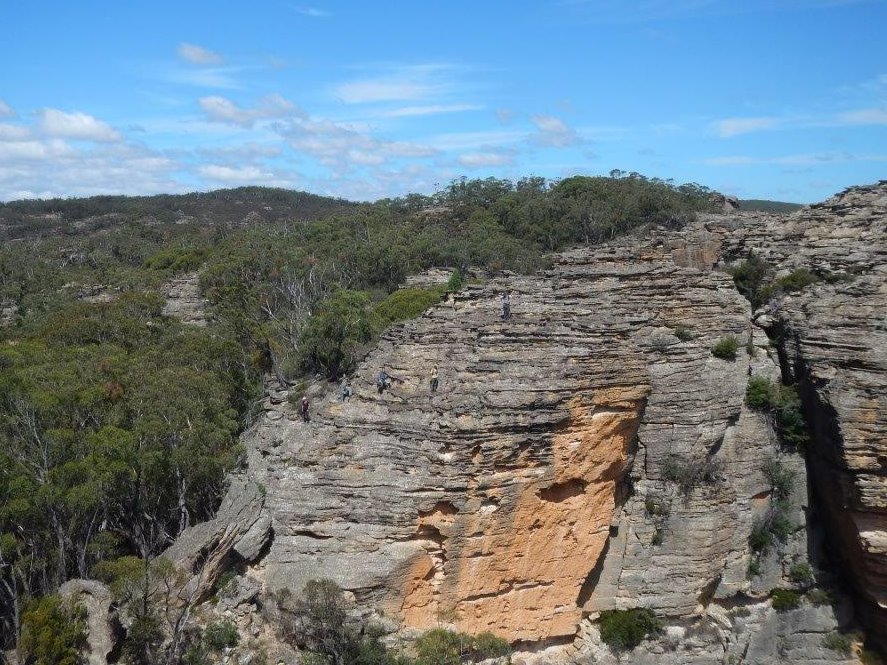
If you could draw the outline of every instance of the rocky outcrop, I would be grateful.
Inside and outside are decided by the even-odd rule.
[[[206,312],[207,302],[201,295],[199,287],[199,275],[195,272],[178,276],[165,283],[161,288],[161,293],[166,300],[162,311],[164,315],[171,316],[177,318],[186,324],[198,326],[206,326],[208,321]]]
[[[887,180],[871,186],[852,188],[824,202],[795,213],[782,225],[769,220],[732,234],[732,251],[760,253],[785,272],[802,268],[816,272],[825,280],[778,301],[757,315],[757,320],[781,340],[783,373],[799,383],[813,439],[807,458],[818,507],[830,529],[828,541],[833,556],[850,583],[874,637],[887,635],[887,317]]]
[[[414,321],[390,329],[352,377],[350,399],[311,388],[311,423],[301,423],[279,389],[265,403],[266,413],[245,437],[249,477],[263,488],[262,505],[236,531],[246,534],[262,522],[245,575],[268,596],[281,589],[299,590],[309,579],[332,578],[365,606],[383,609],[387,619],[418,630],[448,623],[468,632],[492,631],[521,646],[524,662],[615,662],[596,631],[599,612],[640,606],[652,609],[666,624],[665,637],[645,643],[620,662],[722,663],[853,662],[822,644],[827,633],[853,624],[852,607],[803,601],[798,608],[777,613],[768,598],[770,590],[831,583],[818,543],[823,539],[866,600],[863,615],[877,628],[884,586],[884,310],[884,183],[784,217],[757,213],[708,216],[678,232],[655,229],[646,236],[562,253],[548,270],[536,276],[503,275],[470,286]],[[808,492],[804,455],[783,448],[768,418],[743,404],[749,375],[798,380],[815,439],[806,457],[813,471]],[[776,309],[753,314],[722,267],[754,252],[785,274],[802,266],[832,280],[780,300]],[[795,479],[785,506],[785,541],[761,555],[752,552],[748,539],[774,502],[774,486],[764,468],[774,463]],[[739,342],[736,360],[718,359],[710,349],[729,335]],[[498,302],[502,293],[511,293],[512,318],[502,321]],[[224,518],[199,542],[237,541],[222,537]],[[394,380],[380,395],[374,381],[383,368]],[[810,564],[816,579],[799,582],[793,570]],[[440,387],[433,393],[428,376],[438,366]]]
[[[119,647],[119,627],[112,606],[112,595],[108,587],[96,580],[74,579],[66,582],[59,588],[59,595],[80,605],[86,610],[88,639],[87,644],[87,662],[91,665],[105,665],[109,660],[116,661],[114,655]]]

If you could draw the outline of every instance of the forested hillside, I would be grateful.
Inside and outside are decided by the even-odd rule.
[[[236,436],[250,422],[261,394],[261,376],[269,372],[285,383],[318,373],[332,380],[347,372],[385,326],[416,315],[443,295],[443,289],[397,290],[406,276],[436,265],[453,267],[452,289],[468,270],[529,272],[546,264],[545,254],[569,245],[599,243],[649,224],[678,228],[711,206],[709,189],[617,173],[609,177],[575,177],[552,183],[541,178],[458,180],[433,196],[414,195],[362,205],[268,188],[247,188],[198,195],[17,202],[0,207],[0,438],[0,649],[14,646],[23,629],[31,636],[69,610],[37,603],[71,577],[147,575],[148,565],[185,527],[212,515],[222,495],[225,473],[242,462]],[[210,325],[190,327],[163,313],[162,284],[191,271],[199,274],[201,293],[209,302]],[[130,631],[129,662],[137,662],[160,629],[157,619],[146,606],[144,631]],[[123,557],[138,557],[145,566],[125,568]]]

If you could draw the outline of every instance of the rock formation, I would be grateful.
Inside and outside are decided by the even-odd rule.
[[[391,328],[351,378],[352,397],[345,402],[330,392],[312,392],[312,421],[303,425],[278,389],[259,422],[245,435],[249,477],[262,489],[261,506],[233,527],[238,535],[253,533],[245,576],[269,594],[319,578],[332,578],[366,607],[376,607],[400,624],[420,630],[446,623],[468,632],[493,631],[523,648],[525,661],[617,662],[599,640],[595,620],[603,610],[650,607],[668,625],[665,637],[644,644],[620,661],[690,663],[853,662],[823,645],[823,636],[854,621],[847,602],[775,612],[767,596],[772,587],[799,587],[790,570],[812,562],[817,584],[831,583],[820,552],[827,551],[852,582],[863,616],[874,631],[884,626],[885,526],[885,298],[885,182],[785,217],[741,212],[703,218],[678,232],[663,230],[557,255],[550,269],[534,277],[505,274],[465,289],[413,322]],[[783,448],[766,417],[743,404],[750,375],[798,380],[814,439],[808,454],[812,492],[808,492],[803,456]],[[803,267],[845,280],[808,288],[755,315],[721,267],[751,253],[762,256],[783,272]],[[786,510],[791,529],[783,544],[758,558],[748,545],[751,532],[767,512],[774,490],[764,467],[775,462],[796,478]],[[717,359],[710,349],[729,335],[740,344],[736,360]],[[379,395],[374,380],[383,368],[394,378],[391,387]],[[500,318],[499,295],[511,292],[512,319]],[[433,366],[440,368],[440,387],[432,393],[428,379]],[[213,546],[225,540],[220,524],[211,529]],[[191,546],[182,545],[175,558],[184,561]]]

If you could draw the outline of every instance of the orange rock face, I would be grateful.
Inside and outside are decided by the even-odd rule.
[[[404,595],[399,609],[406,624],[419,628],[434,627],[440,622],[455,623],[460,630],[472,633],[491,631],[512,640],[535,641],[574,634],[582,613],[576,602],[583,584],[604,549],[615,504],[616,484],[629,457],[629,446],[637,431],[644,398],[641,388],[600,392],[586,402],[577,396],[570,404],[570,419],[552,436],[552,466],[548,468],[531,467],[485,479],[474,487],[466,509],[460,513],[445,502],[417,519],[417,536],[426,551],[412,562],[404,586]]]

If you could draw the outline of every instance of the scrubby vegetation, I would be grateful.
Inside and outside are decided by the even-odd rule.
[[[140,589],[158,606],[140,617],[128,631],[124,658],[133,663],[155,661],[166,610],[154,588],[173,575],[155,559],[185,527],[213,515],[221,498],[226,473],[241,462],[236,438],[257,410],[261,376],[268,372],[291,385],[317,373],[332,379],[348,372],[387,325],[416,315],[441,298],[442,290],[397,290],[406,275],[434,266],[457,267],[447,288],[460,289],[464,269],[529,271],[546,264],[545,253],[575,243],[597,243],[648,225],[680,226],[710,205],[708,189],[615,172],[609,177],[575,177],[552,183],[541,178],[457,180],[433,196],[412,195],[363,205],[296,192],[254,187],[203,194],[14,202],[0,206],[0,427],[0,648],[11,648],[22,633],[23,608],[31,599],[51,595],[67,578],[102,575],[117,586],[123,604]],[[160,287],[167,279],[198,271],[201,295],[209,302],[211,324],[205,328],[187,327],[163,314]]]
[[[785,611],[796,608],[800,606],[800,597],[796,590],[777,588],[772,590],[770,594],[773,608],[779,611]]]
[[[764,377],[754,376],[749,378],[745,400],[750,407],[762,411],[773,419],[774,425],[780,436],[783,445],[792,449],[803,449],[809,440],[809,432],[802,411],[800,399],[794,387],[775,383]]]
[[[663,630],[662,624],[652,611],[646,608],[637,608],[629,610],[608,610],[601,613],[600,622],[600,629],[601,639],[616,652],[631,650],[641,643],[644,639],[661,634]]]
[[[694,489],[702,484],[711,484],[718,481],[720,469],[718,461],[709,456],[694,457],[681,455],[669,455],[663,462],[661,466],[661,472],[663,479],[676,484],[686,498]]]
[[[711,352],[715,357],[726,360],[732,361],[736,359],[739,346],[739,342],[734,335],[729,335],[719,340],[712,348]]]
[[[340,588],[330,580],[313,580],[308,582],[301,596],[295,597],[286,592],[278,596],[278,602],[283,614],[283,632],[285,639],[307,653],[309,663],[333,663],[343,665],[456,665],[467,662],[477,662],[490,658],[507,656],[512,652],[508,642],[488,632],[472,635],[439,628],[428,631],[419,636],[415,643],[416,660],[403,653],[396,653],[386,648],[379,639],[383,633],[373,625],[349,616],[347,602]]]

